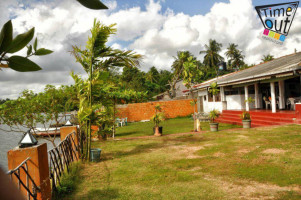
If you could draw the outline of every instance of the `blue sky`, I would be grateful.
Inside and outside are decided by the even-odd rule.
[[[177,51],[187,50],[191,52],[202,61],[204,55],[199,54],[210,39],[214,39],[223,45],[221,54],[226,59],[225,52],[229,43],[235,43],[245,56],[245,62],[249,64],[259,63],[263,55],[270,53],[276,57],[293,53],[295,48],[300,52],[301,40],[301,10],[297,11],[296,16],[284,45],[280,46],[262,39],[263,26],[253,6],[289,2],[291,1],[255,0],[170,0],[102,0],[111,9],[98,11],[88,10],[74,0],[0,0],[0,24],[4,24],[8,20],[12,18],[15,33],[22,33],[35,26],[36,35],[39,39],[39,46],[54,50],[53,54],[41,57],[32,58],[44,69],[38,72],[22,74],[11,70],[3,70],[0,74],[0,98],[14,98],[25,89],[30,89],[36,92],[43,90],[46,84],[60,85],[65,84],[74,84],[69,71],[81,74],[85,74],[81,67],[69,53],[73,45],[84,46],[94,19],[98,19],[105,24],[117,23],[117,34],[111,37],[109,43],[114,48],[126,50],[130,49],[144,56],[140,69],[146,71],[152,66],[162,69],[170,70]]]

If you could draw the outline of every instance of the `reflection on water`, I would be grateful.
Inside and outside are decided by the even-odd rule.
[[[5,132],[1,130],[0,131],[0,167],[6,171],[7,171],[7,151],[16,147],[21,139],[22,135],[22,133],[10,132]],[[38,140],[38,144],[47,143],[47,148],[49,149],[53,148],[53,146],[51,142],[42,138],[37,138]],[[58,144],[60,142],[60,138],[58,137],[56,137],[55,142],[55,144]],[[8,128],[3,125],[1,126],[0,127],[3,129],[8,130]]]

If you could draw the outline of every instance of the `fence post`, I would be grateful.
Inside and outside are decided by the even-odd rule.
[[[36,185],[40,188],[40,192],[37,193],[37,200],[51,200],[51,188],[49,174],[48,158],[47,147],[47,143],[42,144],[31,147],[25,148],[21,148],[17,147],[7,152],[8,164],[8,170],[12,170],[19,166],[23,161],[29,157],[32,158],[28,162],[28,172],[34,181]],[[24,171],[20,170],[20,177],[23,182],[26,183],[26,175]],[[28,194],[24,188],[20,192],[26,196]],[[15,183],[17,182],[16,178],[12,178]],[[32,184],[29,189],[32,190]]]
[[[75,151],[77,158],[79,158],[79,151],[80,153],[79,149],[76,149],[78,146],[79,142],[78,137],[78,133],[77,126],[64,126],[66,127],[61,127],[60,130],[60,137],[62,142],[67,136],[68,135],[73,132],[75,132],[74,136],[73,134],[72,136],[74,141],[77,146],[76,148],[73,143],[74,142],[71,142],[72,144],[73,149],[75,149]]]

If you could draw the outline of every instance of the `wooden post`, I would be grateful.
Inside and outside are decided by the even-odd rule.
[[[271,101],[272,113],[276,113],[276,103],[275,88],[275,83],[273,82],[270,83],[271,93]]]
[[[8,164],[8,170],[12,170],[19,166],[23,161],[30,157],[30,161],[27,161],[28,167],[28,172],[34,181],[37,186],[40,187],[40,192],[37,193],[37,200],[51,200],[51,189],[49,173],[48,159],[47,144],[43,142],[43,144],[32,146],[34,147],[22,148],[17,147],[7,152]],[[20,177],[23,182],[26,183],[26,179],[27,177],[24,171],[21,168],[20,173]],[[21,187],[21,193],[25,196],[27,196],[27,193],[25,189]],[[16,178],[13,178],[13,182],[18,183]],[[32,190],[32,186],[30,186],[30,190]]]

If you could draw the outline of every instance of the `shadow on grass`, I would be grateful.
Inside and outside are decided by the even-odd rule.
[[[110,153],[104,153],[103,155],[103,159],[106,160],[111,160],[115,157],[122,158],[120,157],[125,157],[133,155],[137,155],[138,154],[151,152],[152,150],[161,148],[165,146],[165,144],[163,143],[151,143],[149,144],[144,144],[135,146],[135,148],[129,151],[117,151]]]
[[[117,131],[116,136],[117,137],[124,137],[129,136],[133,137],[141,132],[137,131],[130,131],[128,132],[118,133]]]
[[[101,200],[108,199],[115,199],[119,197],[119,191],[116,189],[93,189],[89,191],[87,195],[80,197],[83,199],[103,199]]]

